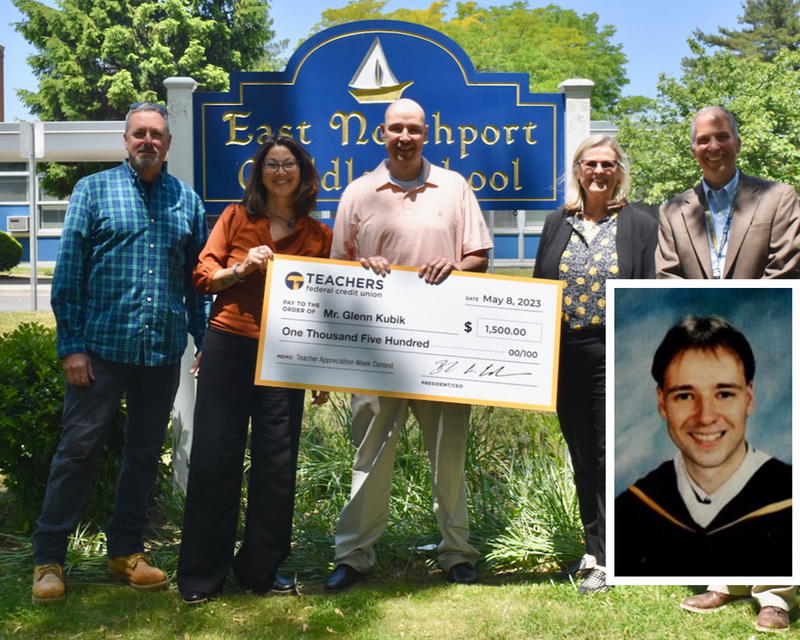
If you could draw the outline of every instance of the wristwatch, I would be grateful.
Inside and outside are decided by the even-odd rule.
[[[245,280],[246,276],[244,277],[240,276],[237,271],[237,270],[241,265],[241,263],[237,262],[231,266],[232,274],[235,279],[239,282],[241,282]]]

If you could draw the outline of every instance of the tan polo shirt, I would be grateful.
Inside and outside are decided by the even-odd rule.
[[[437,257],[444,257],[452,261],[458,261],[468,254],[493,248],[493,244],[475,195],[459,173],[433,165],[423,158],[422,184],[409,192],[391,182],[386,159],[382,161],[375,170],[353,181],[345,190],[340,201],[335,222],[331,258],[357,261],[360,257],[383,256],[392,264],[406,266],[420,266]]]

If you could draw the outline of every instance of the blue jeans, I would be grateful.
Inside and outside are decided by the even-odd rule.
[[[123,395],[127,396],[127,415],[121,468],[118,476],[114,509],[106,527],[108,557],[124,556],[143,551],[143,533],[147,523],[146,512],[157,475],[158,462],[179,379],[180,362],[164,366],[154,367],[112,362],[89,353],[95,379],[88,388],[66,384],[63,416],[64,424],[56,452],[52,460],[42,509],[33,537],[34,564],[65,563],[68,536],[78,524],[90,493],[96,466]]]

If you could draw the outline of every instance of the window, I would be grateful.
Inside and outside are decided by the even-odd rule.
[[[525,211],[525,221],[524,226],[527,228],[541,228],[544,224],[546,217],[553,211],[547,210],[540,211]]]
[[[494,216],[494,229],[512,229],[516,230],[518,225],[517,216],[517,211],[503,211],[497,210],[493,212]],[[487,216],[487,223],[491,218],[487,215]],[[485,214],[490,214],[487,210]]]
[[[67,205],[58,203],[40,204],[40,219],[39,221],[40,229],[62,229],[64,222],[66,213]]]
[[[20,168],[25,169],[25,165],[17,163],[0,163],[0,202],[4,205],[14,205],[14,215],[19,215],[19,205],[28,206],[28,171],[19,171]],[[57,235],[63,227],[67,206],[67,202],[51,195],[40,191],[39,196],[39,231],[45,231],[45,235]],[[42,176],[37,176],[38,180]]]
[[[524,210],[502,211],[498,210],[492,211],[483,211],[487,226],[491,226],[493,213],[493,230],[503,232],[527,230],[526,231],[540,232],[546,218],[552,211],[548,210]]]
[[[28,196],[27,173],[18,174],[10,173],[0,173],[0,202],[13,203],[23,203],[28,201]]]

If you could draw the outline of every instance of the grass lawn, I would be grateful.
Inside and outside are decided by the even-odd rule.
[[[570,582],[554,582],[535,577],[482,576],[483,584],[471,586],[445,584],[439,575],[405,576],[396,580],[385,577],[370,578],[366,583],[338,595],[326,595],[318,583],[301,585],[301,597],[272,596],[261,597],[231,589],[229,594],[206,605],[190,608],[180,603],[175,589],[154,593],[137,592],[123,585],[109,582],[102,575],[82,577],[79,583],[68,580],[69,596],[65,602],[47,606],[33,606],[29,599],[29,572],[6,573],[0,591],[0,638],[162,639],[208,640],[266,638],[274,639],[343,638],[364,640],[406,638],[498,640],[503,639],[668,639],[711,640],[752,637],[755,609],[745,600],[712,615],[691,615],[677,607],[680,600],[694,591],[686,587],[619,587],[600,595],[581,596]],[[783,637],[798,637],[797,630]]]
[[[495,274],[528,278],[532,277],[532,268],[496,268],[491,272]]]
[[[3,273],[15,276],[30,276],[31,272],[30,266],[22,266],[18,265]],[[54,267],[50,266],[43,266],[39,265],[36,271],[38,276],[52,276],[54,272]]]
[[[14,330],[19,324],[36,322],[48,327],[55,327],[55,319],[53,313],[49,311],[6,311],[0,313],[0,335]]]
[[[346,497],[352,452],[347,433],[347,402],[330,402],[325,407],[308,409],[304,423],[295,535],[297,548],[284,567],[287,576],[296,567],[301,597],[261,597],[246,593],[230,582],[224,597],[194,609],[181,604],[175,587],[156,593],[139,592],[106,578],[99,552],[67,577],[68,599],[63,603],[37,607],[30,602],[31,564],[29,545],[0,535],[0,639],[189,640],[348,638],[353,640],[414,639],[503,640],[507,639],[576,640],[628,639],[711,640],[754,637],[755,610],[749,601],[740,601],[713,615],[689,614],[678,607],[680,600],[700,589],[681,586],[617,587],[606,593],[583,597],[569,581],[555,581],[540,573],[519,573],[520,563],[508,562],[518,572],[494,575],[486,563],[480,565],[481,583],[473,586],[449,585],[408,548],[438,539],[431,513],[427,462],[419,437],[406,435],[396,464],[392,516],[387,533],[377,547],[381,570],[363,584],[341,594],[327,595],[321,582],[331,560],[334,519]],[[529,468],[520,462],[541,460],[548,451],[564,449],[553,417],[526,412],[474,408],[468,462],[473,533],[484,532],[484,543],[498,539],[487,514],[521,511],[521,505],[547,489],[535,465]],[[9,332],[20,323],[35,321],[53,327],[54,319],[50,312],[0,312],[0,334]],[[173,572],[181,517],[174,513],[167,544],[158,563]],[[0,533],[10,520],[0,475]],[[494,527],[508,534],[515,530],[513,518]],[[800,626],[793,614],[794,629],[783,638],[800,638]],[[510,482],[503,461],[518,472]],[[526,541],[529,537],[524,522],[516,529]],[[502,270],[510,275],[528,275],[527,270]],[[520,503],[509,507],[505,489]],[[537,507],[529,517],[545,515]],[[553,530],[546,519],[539,528]]]

